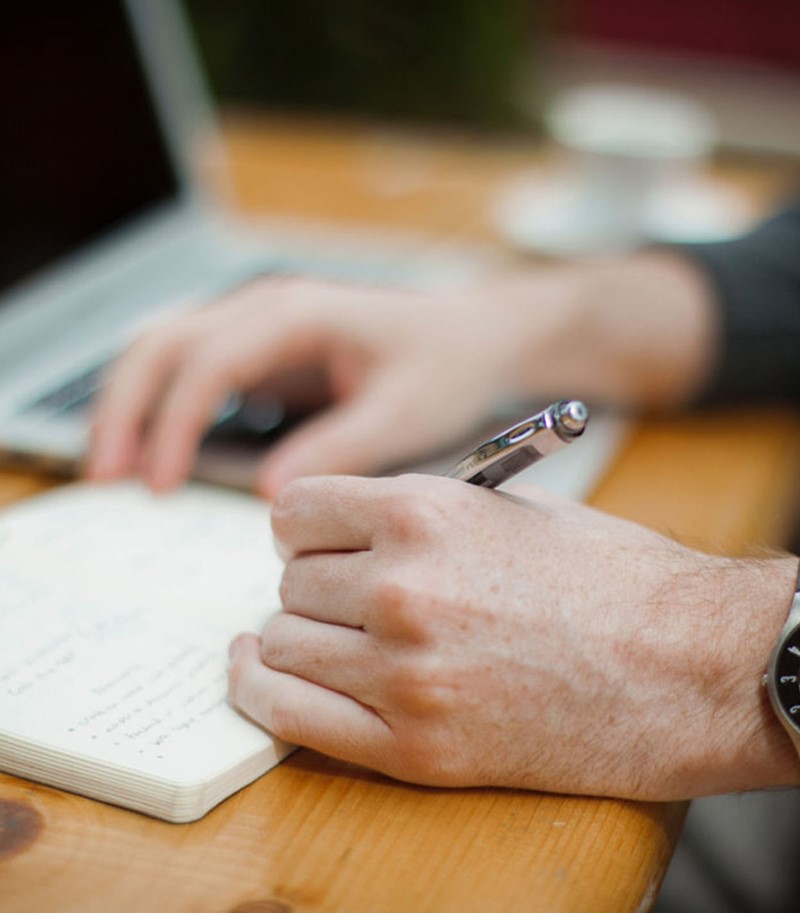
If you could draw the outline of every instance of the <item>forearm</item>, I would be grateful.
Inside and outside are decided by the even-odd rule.
[[[664,407],[691,401],[731,401],[752,398],[800,401],[800,232],[800,204],[793,205],[744,236],[727,241],[647,250],[633,257],[567,266],[553,271],[550,295],[560,300],[562,322],[557,344],[550,348],[556,363],[542,365],[541,379],[575,383],[589,396],[617,403]],[[535,294],[534,279],[529,292]]]
[[[516,315],[516,391],[538,395],[569,395],[615,405],[661,408],[680,405],[696,397],[713,371],[719,355],[721,324],[718,303],[705,276],[688,257],[667,251],[648,251],[632,257],[572,264],[524,274],[502,286],[501,296],[510,304],[506,311]]]

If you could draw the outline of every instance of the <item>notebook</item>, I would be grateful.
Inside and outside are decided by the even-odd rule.
[[[193,820],[277,763],[290,749],[234,712],[226,702],[226,644],[241,630],[256,630],[277,607],[281,564],[273,548],[267,505],[240,492],[194,483],[167,497],[155,497],[133,482],[104,487],[77,483],[28,500],[0,515],[0,770],[177,822]]]
[[[88,405],[104,366],[153,315],[196,305],[261,273],[289,271],[374,282],[421,284],[454,281],[473,272],[468,256],[419,257],[412,245],[327,245],[319,237],[304,239],[300,230],[284,238],[280,231],[250,233],[224,215],[203,180],[203,162],[223,160],[212,113],[177,0],[81,0],[80,4],[46,0],[37,4],[8,3],[0,32],[0,119],[4,125],[0,162],[0,461],[71,473],[86,447]],[[249,485],[254,458],[240,446],[231,447],[218,435],[205,449],[197,467],[198,476],[236,485]],[[275,407],[268,429],[259,410],[258,432],[278,431],[284,414]],[[226,409],[229,427],[236,417]]]

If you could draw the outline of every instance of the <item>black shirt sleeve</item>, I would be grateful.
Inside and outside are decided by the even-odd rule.
[[[703,403],[716,403],[747,399],[769,398],[800,403],[800,201],[795,205],[778,214],[746,236],[726,242],[682,246],[682,251],[692,257],[716,289],[722,312],[723,339],[720,361],[699,401]]]

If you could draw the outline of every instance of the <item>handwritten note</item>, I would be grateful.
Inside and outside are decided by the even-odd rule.
[[[274,549],[267,506],[253,497],[192,485],[170,496],[154,496],[133,482],[105,487],[78,484],[27,502],[0,515],[0,738],[46,745],[55,752],[90,755],[112,764],[132,765],[156,776],[184,771],[187,759],[201,756],[207,769],[223,766],[251,751],[269,737],[236,714],[226,702],[227,643],[239,630],[258,630],[279,605],[277,593],[282,567]]]

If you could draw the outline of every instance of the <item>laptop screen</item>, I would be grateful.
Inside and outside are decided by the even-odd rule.
[[[178,181],[164,143],[134,43],[133,33],[121,0],[30,0],[5,4],[0,31],[0,291],[130,219],[178,194]]]

